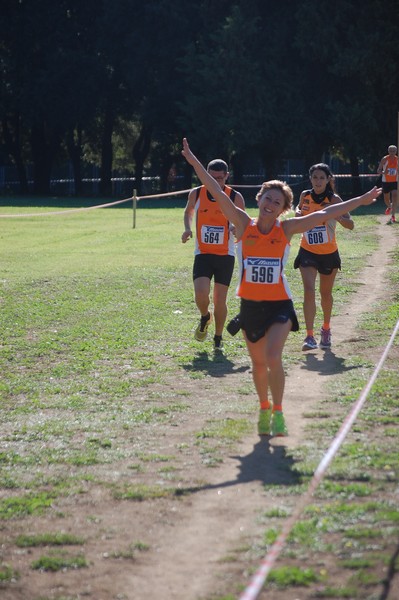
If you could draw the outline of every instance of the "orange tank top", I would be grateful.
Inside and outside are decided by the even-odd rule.
[[[217,201],[212,197],[204,186],[200,186],[198,197],[195,207],[195,218],[196,228],[195,247],[194,254],[235,255],[235,246],[234,237],[230,229],[230,223],[223,214]],[[231,199],[234,198],[235,192],[231,187],[226,186],[222,189]]]
[[[267,234],[263,234],[258,230],[257,219],[252,219],[248,225],[237,245],[237,254],[239,263],[240,277],[236,295],[248,300],[261,301],[274,301],[292,299],[292,295],[284,273],[284,267],[287,261],[290,249],[290,244],[287,239],[280,221],[276,221],[271,231]]]
[[[398,160],[398,156],[388,155],[384,157],[383,169],[382,182],[388,182],[392,183],[397,181]]]
[[[332,219],[325,222],[325,223],[303,233],[301,237],[300,247],[315,254],[323,255],[335,252],[338,248],[335,235],[336,227],[336,220]],[[304,193],[301,211],[303,216],[307,215],[331,205],[330,199],[327,194],[321,203],[317,203],[312,199],[311,190]]]

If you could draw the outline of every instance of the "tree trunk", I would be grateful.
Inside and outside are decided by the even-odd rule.
[[[112,145],[112,137],[114,122],[114,116],[112,107],[110,102],[107,102],[104,116],[103,129],[101,153],[100,182],[100,195],[112,195],[112,184],[111,180],[112,174],[113,150]]]
[[[244,180],[244,174],[243,167],[240,155],[237,153],[233,153],[230,158],[230,166],[233,172],[233,177],[230,177],[227,183],[229,184],[235,183],[239,184],[243,184]]]
[[[160,193],[166,193],[174,190],[176,173],[175,170],[176,157],[165,153],[165,157],[162,161],[160,165]]]
[[[270,180],[278,178],[277,177],[277,161],[276,157],[267,152],[264,152],[262,156],[262,160],[265,170],[266,180]]]
[[[138,138],[135,143],[132,152],[135,163],[135,187],[139,195],[141,194],[144,163],[148,155],[150,147],[152,136],[152,127],[147,124],[143,124]]]
[[[60,137],[56,131],[51,131],[46,136],[46,125],[43,120],[31,127],[31,141],[32,157],[34,168],[34,193],[38,195],[50,195],[50,181],[53,162],[60,145]]]
[[[358,158],[355,156],[350,156],[350,164],[352,180],[352,196],[355,197],[361,195],[362,191],[362,186],[360,181],[359,172],[359,167]]]
[[[19,190],[21,194],[28,194],[28,183],[25,165],[24,164],[21,151],[20,138],[20,121],[19,114],[15,113],[11,119],[11,124],[5,116],[2,120],[3,136],[7,152],[14,162],[16,167],[19,181]],[[13,134],[10,129],[10,123],[13,131]]]
[[[83,191],[81,163],[82,147],[82,133],[80,125],[76,126],[76,141],[75,138],[75,130],[71,127],[66,134],[66,141],[68,152],[72,165],[74,176],[74,195],[76,196],[81,195]]]

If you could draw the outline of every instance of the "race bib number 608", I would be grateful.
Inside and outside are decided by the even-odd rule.
[[[314,228],[310,230],[305,232],[304,235],[309,245],[323,244],[328,242],[328,238],[325,224]]]
[[[278,283],[280,272],[280,259],[276,258],[250,257],[246,260],[246,282],[265,284],[274,284]]]

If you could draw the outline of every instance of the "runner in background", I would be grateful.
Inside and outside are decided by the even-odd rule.
[[[396,219],[395,215],[397,206],[397,187],[398,165],[397,147],[391,144],[388,148],[388,154],[382,157],[382,158],[377,169],[377,173],[382,175],[382,185],[384,201],[386,206],[385,213],[387,215],[391,215],[389,223],[395,223]]]
[[[320,348],[327,348],[331,347],[331,334],[330,323],[333,305],[333,296],[332,292],[336,275],[341,266],[341,261],[336,240],[335,230],[337,221],[345,228],[352,230],[355,225],[348,212],[335,220],[330,220],[315,228],[303,233],[298,254],[294,262],[294,269],[300,268],[304,288],[303,309],[306,328],[306,335],[302,347],[303,351],[315,349],[319,346],[314,336],[314,323],[316,315],[316,279],[319,272],[319,287],[321,306],[323,314],[323,323],[320,333]],[[302,192],[295,214],[296,217],[304,216],[323,209],[330,205],[342,203],[341,197],[335,193],[333,175],[328,165],[324,163],[319,163],[310,167],[309,172],[312,189]]]
[[[217,202],[203,185],[190,191],[184,213],[184,231],[181,238],[184,244],[193,236],[192,227],[193,219],[195,223],[195,240],[193,274],[195,301],[201,317],[194,334],[196,341],[203,341],[207,338],[208,329],[212,321],[212,313],[209,309],[210,302],[211,281],[214,277],[213,298],[213,313],[215,325],[214,348],[216,352],[223,351],[223,344],[222,335],[228,311],[227,306],[227,295],[234,269],[235,255],[235,247],[233,231],[231,225],[222,212]],[[207,169],[209,173],[234,204],[243,210],[245,206],[244,199],[240,193],[225,184],[229,176],[227,163],[220,159],[215,159],[208,163]]]

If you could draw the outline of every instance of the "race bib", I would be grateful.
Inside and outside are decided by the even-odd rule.
[[[223,226],[211,226],[203,225],[201,228],[201,241],[206,244],[221,245],[224,243],[224,232],[225,230]]]
[[[245,278],[247,282],[265,284],[278,284],[281,268],[281,262],[279,258],[248,257],[245,262]]]
[[[396,176],[397,170],[394,168],[388,168],[386,172],[387,175],[392,176]]]
[[[310,230],[305,232],[304,235],[306,240],[309,245],[324,244],[328,242],[328,237],[326,228],[325,224],[314,228]]]

